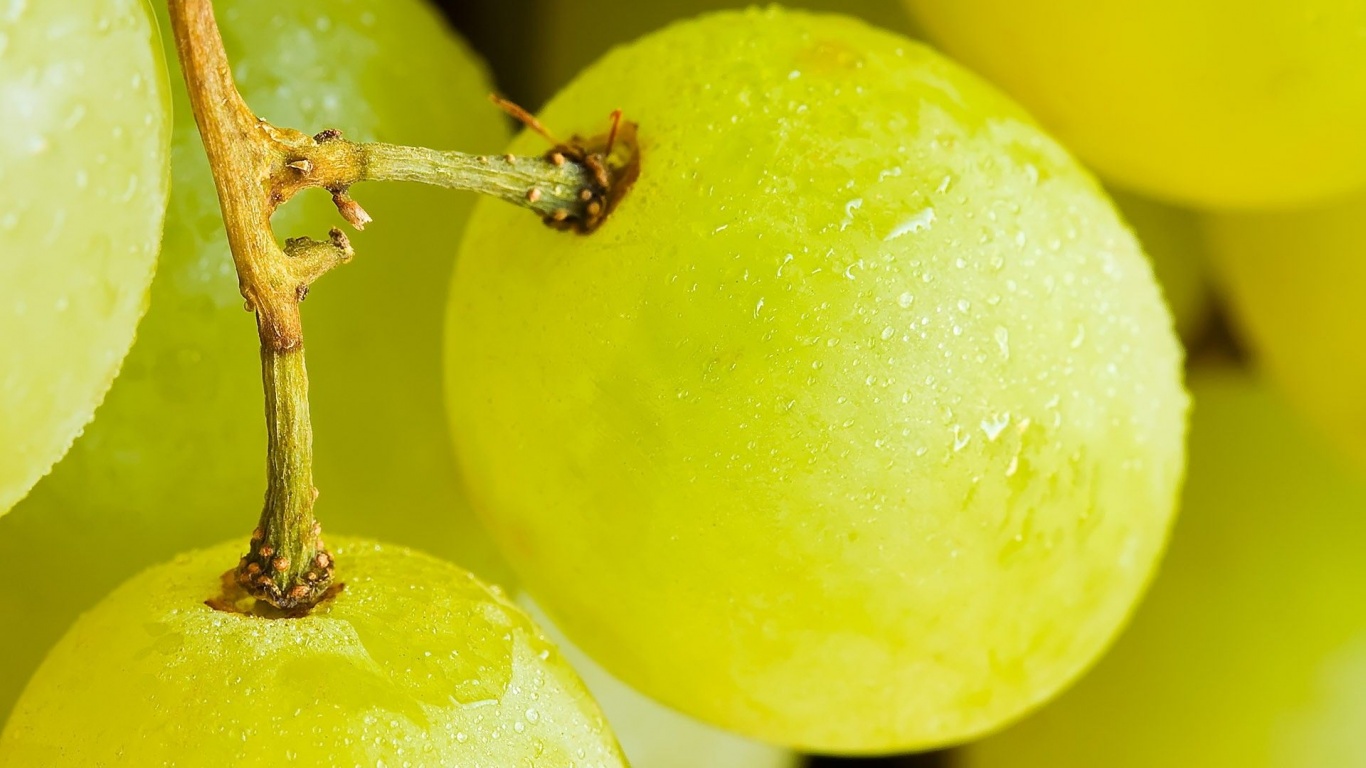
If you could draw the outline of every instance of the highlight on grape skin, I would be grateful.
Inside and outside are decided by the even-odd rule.
[[[1003,3],[998,0],[789,0],[763,9],[741,0],[0,0],[0,558],[11,575],[0,606],[0,766],[285,765],[824,768],[857,762],[882,768],[1177,765],[1308,768],[1366,763],[1360,557],[1366,467],[1360,218],[1366,193],[1366,4],[1363,0]]]

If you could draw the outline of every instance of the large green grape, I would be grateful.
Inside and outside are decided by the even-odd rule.
[[[611,52],[554,99],[540,118],[561,134],[599,132],[614,107],[641,123],[641,178],[599,232],[579,237],[525,225],[525,212],[494,204],[477,206],[457,262],[447,326],[448,411],[470,497],[529,590],[573,640],[625,682],[687,713],[769,742],[830,751],[874,752],[942,744],[980,733],[1042,701],[1082,670],[1110,640],[1146,582],[1164,542],[1183,462],[1184,401],[1178,348],[1148,264],[1097,185],[1017,108],[972,76],[917,44],[848,19],[771,10],[704,16]],[[537,152],[542,140],[526,134],[512,148]]]
[[[22,590],[0,590],[0,617],[26,631],[0,633],[0,719],[43,654],[80,612],[134,572],[181,551],[249,533],[263,500],[265,432],[255,325],[239,294],[206,161],[177,71],[172,190],[163,258],[136,344],[97,418],[69,455],[0,526],[0,561],[14,572],[46,574]],[[460,500],[443,411],[440,371],[442,315],[452,255],[473,198],[414,186],[365,185],[354,191],[377,221],[353,237],[358,258],[319,282],[303,308],[312,384],[320,516],[328,531],[357,532],[420,547],[461,563],[486,578],[500,578],[497,562],[469,543],[483,535],[468,515],[452,514]],[[326,3],[237,0],[219,5],[219,18],[240,87],[252,108],[278,124],[311,129],[343,128],[349,136],[485,151],[499,150],[509,135],[500,115],[483,100],[490,86],[480,65],[419,0],[340,0]],[[279,236],[322,235],[340,219],[321,191],[285,205],[274,218]],[[63,552],[63,568],[50,569],[53,552]]]
[[[204,603],[220,590],[220,574],[236,561],[242,543],[234,541],[151,568],[119,588],[75,624],[40,666],[0,739],[0,764],[18,766],[183,766],[369,765],[492,768],[519,766],[619,767],[626,765],[599,710],[559,652],[522,611],[466,571],[410,550],[357,539],[340,539],[333,551],[346,589],[305,618],[279,619],[215,610]]]
[[[1013,94],[1084,160],[1117,183],[1164,198],[1203,206],[1258,207],[1304,203],[1366,185],[1366,86],[1365,3],[1355,0],[1056,0],[1044,2],[1010,0],[907,0],[931,35],[951,53]]]
[[[1100,663],[1075,688],[1021,724],[969,748],[959,765],[981,768],[1149,768],[1160,766],[1215,768],[1350,768],[1366,764],[1366,606],[1360,595],[1366,580],[1366,480],[1352,476],[1267,388],[1246,374],[1215,370],[1193,376],[1195,411],[1191,436],[1190,471],[1181,518],[1160,575],[1130,627]]]
[[[1366,327],[1366,305],[1361,294],[1366,284],[1366,243],[1361,236],[1361,223],[1366,213],[1366,194],[1359,194],[1319,208],[1293,212],[1214,216],[1207,220],[1211,251],[1218,279],[1230,302],[1238,330],[1264,368],[1295,405],[1366,467],[1366,347],[1361,342],[1361,330]]]
[[[165,66],[146,0],[47,1],[0,4],[0,516],[9,510],[67,450],[106,392],[132,342],[153,275],[166,200],[170,121]]]

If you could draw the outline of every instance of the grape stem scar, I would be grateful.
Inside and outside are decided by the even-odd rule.
[[[315,280],[355,255],[346,235],[335,227],[324,241],[306,237],[290,238],[281,246],[271,228],[272,212],[306,188],[328,189],[342,218],[359,230],[373,219],[348,193],[353,184],[369,181],[413,181],[483,193],[530,209],[555,228],[588,234],[600,226],[635,180],[640,165],[633,124],[621,124],[617,114],[607,138],[572,139],[539,156],[488,156],[379,143],[352,142],[332,128],[313,135],[260,120],[247,106],[237,90],[210,0],[168,0],[173,32],[194,115],[213,174],[242,295],[255,315],[260,339],[269,442],[267,491],[259,525],[235,573],[235,582],[245,593],[287,612],[302,613],[328,594],[334,579],[334,561],[324,545],[313,507],[318,494],[312,479],[313,449],[300,306]],[[548,137],[529,114],[512,112]]]

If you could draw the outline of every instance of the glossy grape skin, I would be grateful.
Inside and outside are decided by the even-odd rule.
[[[43,655],[77,615],[134,572],[185,550],[237,536],[244,545],[261,507],[264,489],[264,410],[256,327],[239,294],[203,149],[176,69],[172,74],[178,107],[173,148],[174,178],[163,257],[138,340],[96,420],[68,455],[0,525],[0,561],[17,572],[48,574],[21,590],[0,591],[0,619],[25,625],[24,633],[0,632],[0,720]],[[412,185],[359,185],[353,193],[376,218],[366,231],[350,234],[358,256],[317,283],[303,308],[316,442],[315,480],[322,493],[317,509],[326,531],[365,534],[429,550],[495,581],[502,578],[499,562],[477,543],[484,532],[455,510],[462,504],[441,409],[441,320],[454,248],[474,197]],[[324,4],[237,0],[216,8],[239,86],[255,111],[281,125],[310,130],[339,127],[351,138],[388,140],[480,151],[500,150],[509,135],[503,117],[484,100],[491,83],[482,67],[425,3],[414,0],[340,0]],[[330,226],[344,226],[325,193],[313,191],[283,206],[273,218],[278,237],[324,236]],[[66,565],[57,572],[48,567],[53,551],[63,551]]]
[[[615,678],[565,637],[527,594],[521,592],[515,600],[545,631],[579,675],[604,712],[633,768],[694,768],[701,765],[710,768],[796,768],[804,764],[798,755],[790,751],[770,746],[703,724],[649,699]]]
[[[80,2],[7,3],[0,11],[0,516],[10,510],[67,449],[94,412],[131,345],[154,271],[167,193],[170,118],[165,65],[146,0],[84,0]]]
[[[1196,372],[1191,383],[1195,403],[1190,450],[1190,471],[1181,515],[1160,574],[1128,630],[1105,657],[1075,688],[1019,725],[969,748],[955,765],[964,768],[1128,768],[1175,765],[1209,768],[1344,768],[1366,764],[1366,738],[1361,730],[1366,704],[1366,607],[1360,591],[1366,580],[1366,515],[1366,477],[1348,471],[1272,390],[1243,372]]]
[[[1178,348],[1147,263],[1098,187],[1016,108],[971,76],[921,46],[850,20],[770,10],[703,17],[612,52],[553,100],[540,118],[561,134],[600,132],[614,107],[641,124],[642,176],[601,230],[584,238],[521,225],[516,211],[479,203],[458,258],[448,319],[448,412],[471,499],[527,588],[576,643],[631,686],[698,718],[777,744],[823,751],[881,752],[945,744],[983,732],[1048,697],[1100,653],[1142,589],[1164,540],[1181,469],[1185,403]],[[526,134],[512,148],[532,152],[544,144]]]
[[[304,618],[279,619],[215,610],[203,602],[221,592],[220,574],[235,562],[242,546],[236,541],[175,558],[130,580],[81,618],[49,654],[24,693],[0,741],[0,764],[42,766],[156,766],[394,765],[487,768],[526,766],[620,767],[626,765],[597,706],[559,652],[522,611],[466,571],[414,551],[361,539],[338,538],[331,541],[345,590]]]
[[[1366,245],[1361,236],[1361,223],[1366,213],[1366,194],[1359,194],[1322,207],[1295,212],[1214,216],[1207,218],[1207,230],[1217,278],[1232,310],[1236,330],[1270,378],[1283,389],[1295,406],[1356,460],[1358,466],[1366,467],[1366,351],[1359,335],[1366,322],[1363,288],[1366,284]]]
[[[1045,3],[1023,3],[1010,0],[907,0],[926,30],[944,49],[1012,94],[1084,161],[1116,183],[1166,199],[1203,207],[1240,208],[1300,205],[1366,185],[1366,146],[1359,139],[1366,131],[1366,48],[1360,36],[1366,25],[1366,5],[1356,0],[1110,0],[1055,0]]]

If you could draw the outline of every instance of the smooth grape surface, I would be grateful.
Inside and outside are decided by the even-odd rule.
[[[1260,207],[1302,204],[1366,185],[1366,86],[1365,3],[1355,0],[1139,0],[1020,2],[1016,0],[907,0],[932,37],[954,56],[1011,93],[1085,162],[1118,184],[1170,200],[1206,207]]]
[[[0,720],[45,652],[78,614],[136,571],[185,550],[249,534],[263,500],[265,431],[255,324],[240,298],[206,161],[177,70],[173,188],[163,258],[138,340],[98,417],[68,456],[0,526],[0,561],[17,572],[45,573],[22,590],[0,591],[0,619],[26,627],[23,633],[0,632]],[[319,282],[303,306],[316,442],[317,511],[327,531],[360,533],[424,548],[494,580],[502,578],[497,560],[481,557],[481,529],[453,511],[461,503],[443,410],[440,376],[442,316],[452,257],[474,197],[424,187],[391,184],[358,186],[353,193],[376,218],[364,233],[351,233],[357,258]],[[491,87],[482,67],[419,0],[350,0],[323,4],[238,0],[217,8],[237,80],[250,106],[278,124],[309,130],[338,127],[349,136],[484,151],[500,150],[509,135],[501,115],[484,100]],[[329,227],[343,225],[325,193],[313,192],[283,207],[274,217],[276,235],[324,237]],[[55,572],[48,565],[54,551],[64,552],[65,566]]]
[[[1315,209],[1275,214],[1218,216],[1207,219],[1210,247],[1218,279],[1232,309],[1237,329],[1257,360],[1301,412],[1307,415],[1362,466],[1366,467],[1366,350],[1361,334],[1366,325],[1366,301],[1362,301],[1366,278],[1366,242],[1362,236],[1362,222],[1366,216],[1366,193]]]
[[[626,765],[597,706],[559,652],[522,611],[466,571],[412,550],[356,539],[332,541],[344,591],[303,619],[272,619],[214,610],[203,603],[220,590],[220,575],[241,553],[240,541],[178,557],[131,579],[78,621],[45,660],[26,691],[0,741],[0,764],[19,766],[218,766],[343,765],[608,768]]]
[[[154,272],[166,202],[170,122],[165,64],[146,0],[87,0],[67,2],[20,1],[0,4],[0,516],[11,509],[58,460],[91,417],[130,348]]]
[[[633,768],[797,768],[804,763],[802,758],[791,751],[762,744],[699,722],[649,699],[618,680],[565,637],[527,594],[521,592],[515,600],[538,623],[561,651],[602,708]]]
[[[1352,768],[1366,764],[1366,605],[1360,597],[1366,580],[1366,479],[1350,474],[1271,389],[1241,372],[1198,372],[1191,381],[1195,400],[1189,479],[1169,554],[1150,594],[1115,647],[1075,688],[1019,725],[969,748],[957,765],[968,768],[1136,768],[1174,765],[1208,768]]]
[[[603,229],[585,238],[524,225],[519,210],[479,203],[458,258],[448,321],[448,411],[472,501],[531,593],[575,642],[626,683],[685,712],[755,738],[818,751],[881,752],[945,744],[988,730],[1048,697],[1096,657],[1131,609],[1164,543],[1183,462],[1184,405],[1179,350],[1147,262],[1097,185],[1017,108],[976,79],[924,47],[848,19],[769,10],[704,16],[611,52],[554,99],[540,118],[560,134],[601,132],[615,107],[641,124],[642,176]],[[513,149],[540,152],[543,140],[526,134]]]

